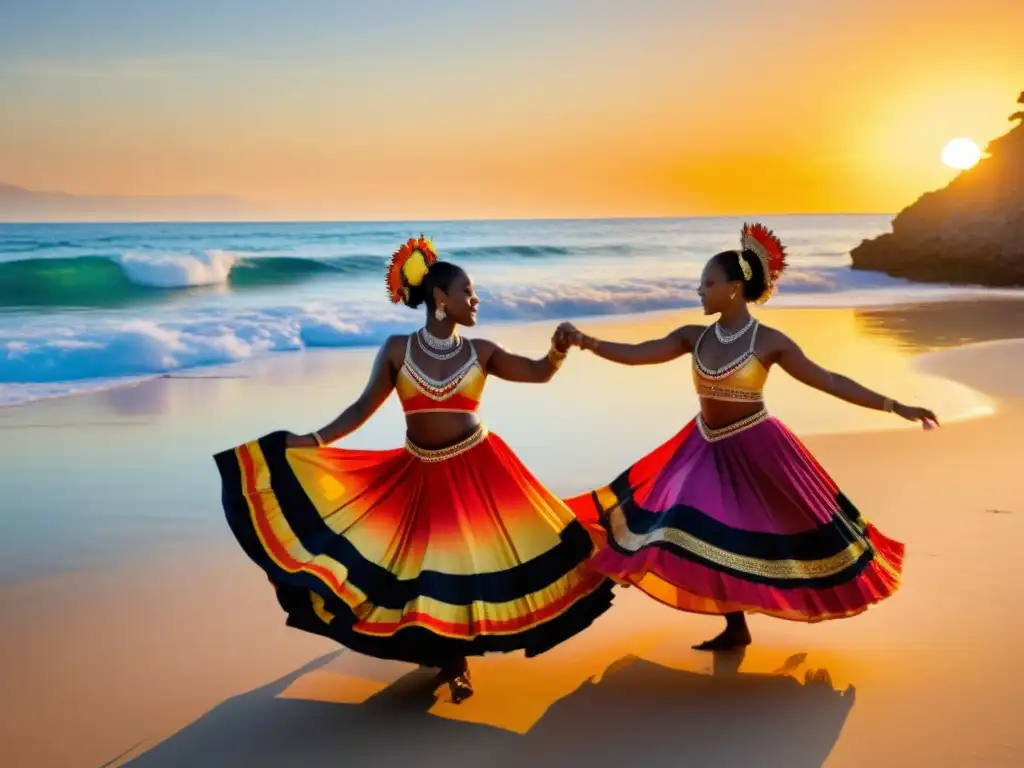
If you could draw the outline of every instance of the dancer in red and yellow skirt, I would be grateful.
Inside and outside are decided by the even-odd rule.
[[[677,435],[626,470],[609,485],[567,501],[604,546],[591,565],[619,583],[637,587],[651,597],[679,610],[725,616],[727,625],[722,634],[695,647],[701,650],[730,650],[752,642],[744,613],[761,613],[784,619],[809,622],[850,617],[893,594],[900,580],[905,547],[868,523],[793,433],[764,409],[763,390],[770,368],[776,364],[800,382],[858,406],[889,411],[930,428],[938,423],[931,411],[898,403],[811,362],[793,341],[750,316],[748,302],[766,302],[785,266],[785,251],[780,241],[762,225],[743,228],[740,249],[719,253],[706,264],[698,292],[706,315],[720,314],[713,326],[683,326],[661,339],[635,344],[610,343],[587,336],[565,323],[560,329],[573,343],[605,359],[627,365],[661,364],[692,352],[694,385],[700,398],[700,412]]]
[[[438,683],[447,683],[456,703],[472,693],[466,656],[522,650],[529,656],[540,654],[578,633],[610,607],[613,583],[585,565],[595,549],[590,536],[564,503],[543,487],[499,437],[489,433],[477,415],[487,375],[535,384],[550,380],[563,362],[567,348],[554,343],[546,356],[536,360],[515,355],[488,341],[462,339],[456,327],[475,325],[479,302],[471,278],[458,266],[438,260],[430,242],[422,237],[402,245],[391,261],[387,284],[392,301],[427,309],[426,325],[413,335],[389,337],[380,350],[364,393],[332,422],[307,436],[276,432],[217,455],[227,519],[242,548],[267,574],[292,627],[328,637],[359,653],[440,668]],[[359,428],[395,390],[408,421],[406,446],[390,450],[352,450],[327,446]]]

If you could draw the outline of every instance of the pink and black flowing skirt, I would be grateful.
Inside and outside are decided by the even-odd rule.
[[[883,535],[861,515],[799,440],[779,421],[763,412],[717,430],[708,428],[698,416],[667,442],[634,464],[607,486],[566,501],[602,547],[591,561],[591,567],[621,584],[635,586],[657,600],[683,611],[710,614],[741,612],[761,613],[789,620],[812,622],[853,616],[893,594],[899,585],[905,546]]]

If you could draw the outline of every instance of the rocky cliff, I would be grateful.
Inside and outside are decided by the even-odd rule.
[[[877,271],[916,281],[993,286],[1024,286],[1024,114],[1023,110],[1011,116],[1011,121],[1022,121],[1007,134],[989,143],[986,156],[973,168],[960,174],[944,189],[928,193],[903,211],[893,220],[891,233],[863,242],[851,252],[854,269]],[[1024,104],[1024,92],[1017,103]]]

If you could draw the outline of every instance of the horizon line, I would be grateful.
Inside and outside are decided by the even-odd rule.
[[[219,219],[80,219],[0,220],[0,226],[59,225],[198,224],[268,224],[273,225],[296,224],[380,224],[384,223],[403,224],[449,224],[473,222],[482,223],[551,222],[644,221],[666,221],[728,219],[755,219],[773,217],[884,216],[897,216],[898,212],[887,211],[861,212],[833,211],[829,212],[808,212],[674,215],[628,216],[574,216],[568,217],[552,216],[471,217],[410,219],[390,218],[340,219],[241,218]]]

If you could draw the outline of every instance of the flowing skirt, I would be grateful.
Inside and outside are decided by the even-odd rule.
[[[611,605],[613,583],[587,566],[595,547],[587,531],[565,505],[532,476],[503,441],[483,428],[462,443],[436,452],[412,446],[381,451],[334,448],[286,448],[284,432],[273,433],[214,456],[223,486],[223,504],[229,525],[243,550],[269,576],[289,626],[331,638],[356,652],[436,667],[463,656],[523,650],[529,655],[540,654],[584,629]]]
[[[892,595],[899,585],[905,545],[888,538],[867,522],[802,444],[781,422],[763,412],[718,430],[708,429],[698,415],[679,434],[627,469],[608,486],[566,501],[602,547],[590,564],[620,584],[634,586],[667,605],[685,611],[709,614],[756,612],[790,620],[812,622],[851,616]]]

